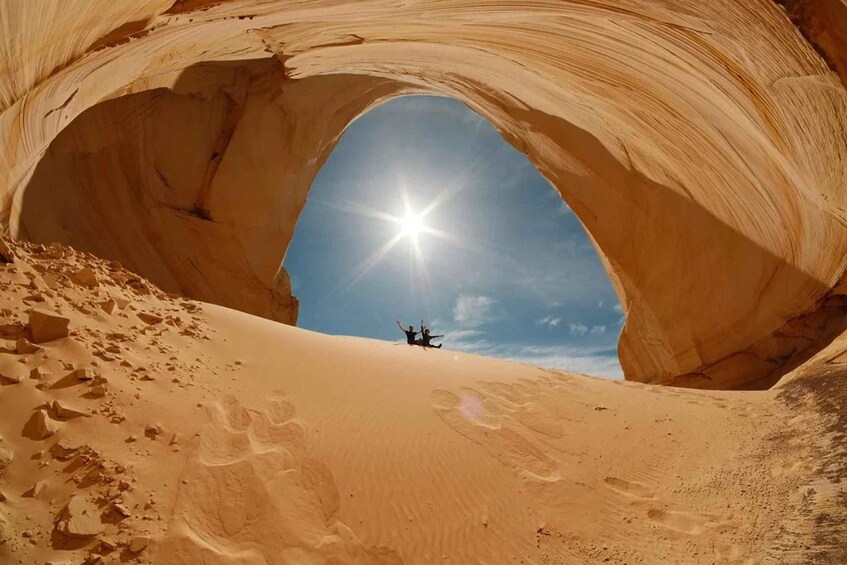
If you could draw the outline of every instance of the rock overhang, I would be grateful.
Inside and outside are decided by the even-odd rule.
[[[435,93],[457,98],[486,118],[549,179],[584,224],[606,266],[628,315],[618,351],[629,379],[713,388],[765,386],[844,323],[837,286],[847,263],[844,215],[847,150],[843,145],[847,92],[777,6],[767,1],[736,2],[541,2],[528,6],[492,1],[487,11],[469,3],[314,2],[294,4],[248,2],[149,2],[120,14],[109,9],[37,18],[23,9],[0,11],[3,20],[22,18],[20,32],[5,39],[9,62],[3,77],[0,134],[6,148],[0,182],[4,221],[15,235],[39,241],[58,240],[121,261],[168,289],[292,324],[298,307],[281,262],[314,176],[349,123],[376,103],[411,92]],[[60,25],[91,33],[56,35]]]

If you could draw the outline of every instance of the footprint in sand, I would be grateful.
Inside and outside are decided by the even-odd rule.
[[[703,534],[706,518],[685,512],[679,511],[655,509],[649,509],[647,513],[648,518],[653,522],[672,531],[694,536]]]
[[[644,484],[638,482],[630,481],[614,477],[605,477],[604,481],[610,489],[622,495],[632,498],[646,500],[655,498],[654,493]]]
[[[395,553],[385,548],[365,548],[350,529],[337,520],[340,498],[331,473],[323,463],[309,456],[304,427],[295,417],[294,406],[283,400],[269,400],[261,410],[251,410],[230,397],[208,407],[209,424],[205,426],[180,478],[180,486],[167,533],[161,547],[162,554],[173,556],[172,563],[213,563],[235,561],[289,563],[336,562],[399,563]]]

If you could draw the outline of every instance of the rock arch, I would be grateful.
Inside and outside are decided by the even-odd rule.
[[[151,0],[145,3],[84,1],[74,9],[65,3],[38,10],[23,2],[0,5],[0,19],[18,31],[0,39],[4,62],[0,84],[0,135],[4,148],[0,184],[3,223],[18,237],[62,241],[123,262],[168,289],[291,323],[298,307],[279,263],[316,172],[349,122],[376,103],[410,92],[436,93],[456,97],[484,116],[546,176],[581,219],[598,248],[629,316],[618,349],[628,379],[720,388],[768,385],[784,365],[808,355],[815,342],[845,323],[838,284],[847,264],[846,193],[847,171],[847,91],[777,5],[767,0],[698,2],[618,0],[519,3],[491,0],[486,10],[464,2],[395,1],[270,3],[257,1]]]

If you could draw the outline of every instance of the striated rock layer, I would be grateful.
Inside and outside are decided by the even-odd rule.
[[[487,119],[549,179],[582,221],[596,245],[628,315],[618,348],[627,379],[716,388],[765,386],[845,326],[844,309],[832,302],[846,263],[847,92],[827,64],[844,73],[839,20],[844,15],[843,0],[785,1],[788,12],[770,0],[659,1],[617,0],[577,1],[331,1],[79,0],[75,2],[7,2],[0,4],[0,20],[9,32],[0,35],[0,195],[3,222],[14,235],[37,241],[59,240],[126,264],[166,289],[285,322],[296,321],[297,305],[281,262],[313,177],[347,125],[368,108],[389,98],[413,92],[441,94],[461,100]]]

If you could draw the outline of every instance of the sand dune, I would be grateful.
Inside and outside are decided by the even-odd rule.
[[[443,350],[431,351],[367,339],[321,335],[219,307],[170,296],[118,266],[63,247],[21,244],[14,264],[0,266],[2,334],[0,405],[0,561],[12,563],[137,561],[149,563],[843,563],[847,558],[844,437],[844,337],[789,377],[783,386],[764,392],[697,391],[598,379]],[[38,351],[20,354],[14,347],[31,337],[27,322],[30,307],[68,318],[70,336],[37,344]],[[35,434],[24,432],[34,413],[51,429]],[[86,284],[74,282],[85,266],[93,271]]]

